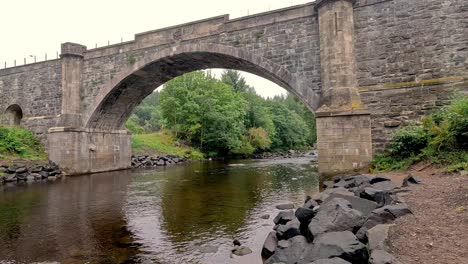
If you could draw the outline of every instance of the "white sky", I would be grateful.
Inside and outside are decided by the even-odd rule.
[[[3,68],[5,60],[10,67],[15,59],[18,65],[22,65],[25,57],[29,63],[34,60],[28,55],[36,55],[38,61],[43,59],[46,52],[49,59],[55,58],[62,42],[73,42],[85,45],[90,48],[107,45],[109,40],[111,44],[120,42],[122,37],[124,41],[134,40],[134,34],[225,14],[230,14],[230,18],[234,18],[313,1],[314,0],[132,0],[14,0],[0,0],[0,68]],[[276,94],[284,93],[284,90],[275,84],[255,75],[245,73],[244,75],[250,85],[255,86],[257,92],[263,96],[272,96]]]

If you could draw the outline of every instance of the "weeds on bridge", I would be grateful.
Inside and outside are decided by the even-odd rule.
[[[409,125],[397,131],[394,136],[389,147],[386,152],[375,157],[372,164],[372,171],[377,172],[395,170],[406,169],[413,164],[420,161],[425,161],[438,166],[443,167],[450,172],[454,172],[464,170],[468,170],[468,96],[464,95],[454,100],[451,104],[436,111],[423,119],[421,123]]]

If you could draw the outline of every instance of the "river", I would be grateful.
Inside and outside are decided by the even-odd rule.
[[[20,263],[43,262],[76,263],[234,263],[262,264],[260,253],[264,240],[273,227],[272,219],[278,212],[274,205],[287,201],[300,205],[307,194],[311,195],[318,192],[318,176],[309,157],[277,160],[190,163],[185,165],[162,168],[156,170],[122,171],[66,178],[53,182],[40,182],[11,186],[0,186],[0,263]],[[233,239],[237,239],[253,250],[252,254],[242,257],[230,256]],[[269,219],[260,218],[266,214],[271,214]]]

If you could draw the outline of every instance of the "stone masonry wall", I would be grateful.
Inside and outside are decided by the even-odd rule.
[[[468,93],[468,0],[415,0],[411,1],[403,0],[359,0],[355,6],[356,51],[358,71],[358,81],[362,99],[371,111],[374,151],[380,151],[386,146],[394,131],[402,124],[419,120],[425,115],[437,108],[450,102],[455,92]]]
[[[55,60],[38,63],[2,70],[0,72],[0,113],[3,113],[11,104],[17,104],[21,107],[23,114],[21,125],[30,129],[36,133],[44,143],[45,142],[47,129],[54,126],[60,113],[62,93],[61,90],[61,67],[60,60]]]

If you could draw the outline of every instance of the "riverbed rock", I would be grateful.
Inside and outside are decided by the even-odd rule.
[[[5,177],[5,182],[17,182],[17,177],[16,173],[12,173],[14,174],[7,174]]]
[[[401,186],[399,186],[391,181],[380,181],[382,182],[378,182],[371,185],[372,188],[377,189],[384,191],[392,192],[400,187]]]
[[[331,188],[332,188],[335,183],[332,181],[324,181],[322,185],[323,185],[324,189]]]
[[[230,251],[234,254],[238,256],[242,256],[247,255],[252,253],[252,250],[246,246],[236,246]]]
[[[294,209],[294,204],[292,203],[284,203],[276,205],[276,208],[280,210],[283,210]]]
[[[391,179],[387,177],[380,175],[376,175],[378,176],[375,176],[370,180],[370,184],[373,184],[381,182],[390,181],[391,181]]]
[[[401,203],[401,204],[390,205],[374,210],[356,234],[359,240],[363,241],[367,241],[367,237],[366,235],[368,230],[374,227],[379,224],[387,224],[392,222],[398,217],[404,216],[404,215],[412,213],[406,204]]]
[[[49,176],[49,172],[45,171],[40,171],[37,173],[41,175],[43,179],[47,178]]]
[[[329,194],[337,193],[345,195],[354,196],[354,193],[351,192],[344,188],[330,188],[332,189],[327,189],[321,193],[320,192],[319,198],[322,202],[326,200],[331,195]]]
[[[369,215],[371,212],[377,208],[377,203],[369,200],[354,196],[339,194],[341,193],[332,193],[325,202],[326,204],[326,202],[335,198],[340,198],[346,200],[350,203],[352,208],[359,211],[365,216]]]
[[[401,262],[397,260],[394,256],[387,252],[382,250],[374,250],[372,253],[370,258],[369,261],[370,264],[402,264]]]
[[[283,225],[292,220],[295,219],[295,215],[293,210],[286,210],[288,211],[283,211],[279,212],[277,216],[273,219],[274,224],[277,225]]]
[[[283,225],[279,225],[279,226],[276,231],[277,233],[277,238],[280,240],[287,240],[296,236],[297,236],[301,235],[300,228],[300,223],[298,219],[294,219]]]
[[[269,219],[270,217],[270,215],[268,214],[264,214],[259,217],[262,219]]]
[[[321,234],[315,238],[312,248],[308,251],[304,251],[299,263],[308,263],[322,259],[328,259],[336,257],[340,258],[352,263],[367,263],[369,257],[365,245],[360,242],[352,232],[348,231],[341,232],[332,232]]]
[[[411,175],[406,176],[403,181],[402,186],[403,187],[407,187],[411,184],[420,184],[421,182],[416,176],[409,174]]]
[[[269,233],[263,245],[262,251],[261,253],[262,257],[267,258],[271,257],[274,253],[278,245],[278,241],[277,237],[276,232],[273,231]]]
[[[21,167],[17,169],[16,170],[15,172],[19,174],[23,174],[28,172],[28,169],[25,167]]]
[[[391,196],[390,192],[377,189],[371,187],[367,187],[360,193],[360,197],[366,199],[376,202],[379,208],[388,205],[392,204],[394,200]]]
[[[317,205],[318,207],[318,205],[317,201],[316,201],[309,196],[308,196],[305,201],[303,207],[305,208],[312,209],[316,207]]]
[[[360,211],[353,209],[350,202],[346,200],[339,198],[334,198],[322,204],[317,214],[311,221],[308,227],[311,235],[314,238],[320,234],[329,232],[346,231],[353,231],[362,226],[365,221],[365,218]]]
[[[375,250],[380,250],[389,251],[388,236],[390,227],[394,225],[392,224],[380,224],[382,225],[378,225],[368,230],[367,229],[368,247],[370,251],[371,252]]]
[[[312,244],[308,244],[306,238],[303,236],[296,236],[286,241],[280,241],[277,248],[275,252],[271,257],[266,260],[265,264],[283,263],[286,264],[296,264],[300,259],[304,251],[308,251],[312,248]]]
[[[312,218],[316,215],[316,212],[311,209],[302,207],[299,207],[295,212],[295,216],[299,221],[302,224],[308,224]]]
[[[332,258],[330,259],[322,259],[314,261],[309,264],[351,264],[351,263],[340,258]]]

